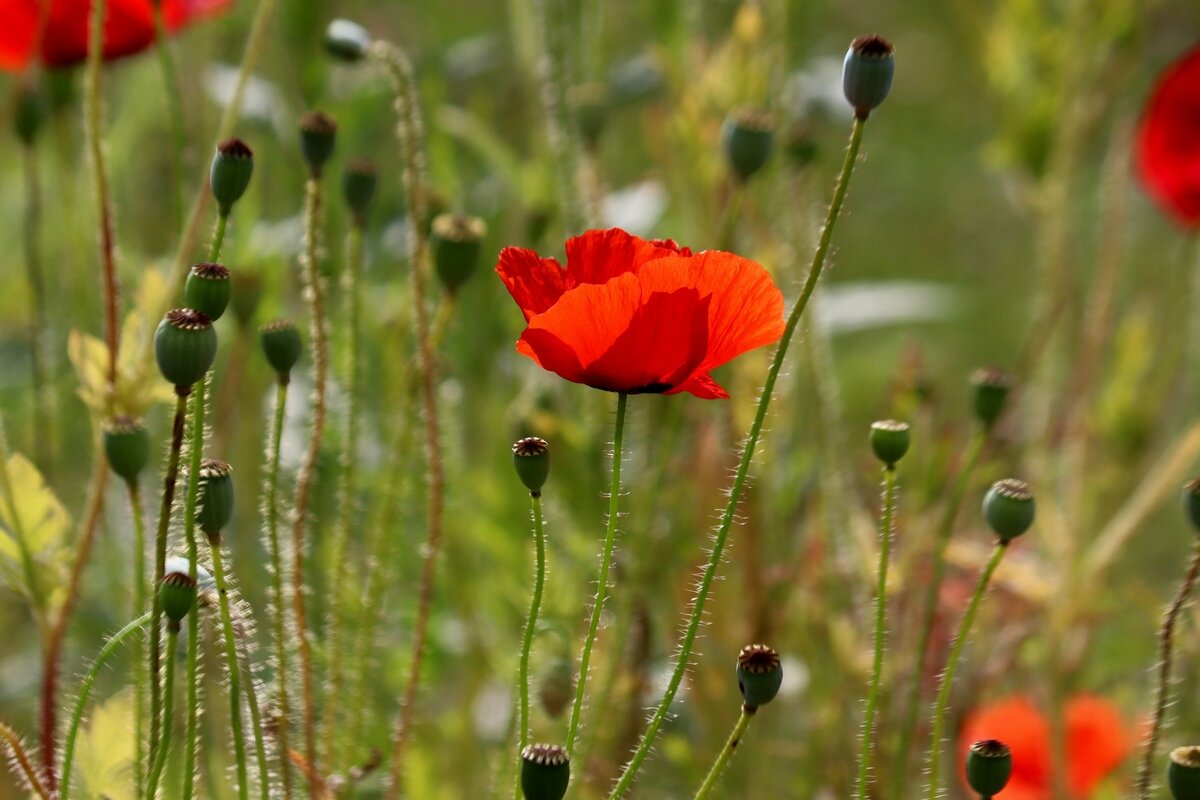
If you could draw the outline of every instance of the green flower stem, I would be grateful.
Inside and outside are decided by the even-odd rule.
[[[958,663],[978,610],[980,603],[992,576],[1007,550],[1008,542],[1001,539],[996,545],[986,565],[979,578],[973,594],[954,637],[949,657],[941,676],[931,724],[932,731],[927,772],[927,800],[937,800],[939,793],[939,775],[945,714]]]
[[[16,765],[20,767],[21,772],[24,776],[30,789],[38,796],[39,800],[51,800],[50,795],[33,765],[23,744],[15,732],[7,725],[0,721],[0,738],[8,748]]]
[[[155,555],[153,580],[160,580],[165,570],[168,532],[178,476],[180,458],[184,435],[188,396],[190,389],[176,387],[176,405],[173,419],[171,443],[164,478],[162,497],[155,539]],[[158,591],[152,594],[152,622],[150,630],[150,653],[149,672],[151,707],[149,754],[152,763],[156,756],[161,718],[161,697],[159,681],[159,670],[161,654],[162,607]]]
[[[620,478],[623,453],[623,441],[628,395],[621,391],[618,396],[612,455],[612,468],[609,492],[609,506],[606,533],[597,585],[597,589],[588,629],[581,653],[576,692],[569,721],[566,743],[568,754],[573,757],[579,733],[580,721],[587,683],[592,649],[597,635],[600,620],[609,590],[609,575],[613,554],[618,521],[618,504],[621,488]]]
[[[210,248],[209,261],[213,263],[218,263],[224,241],[228,220],[228,214],[218,214],[214,230],[213,239]]]
[[[756,714],[743,706],[739,719],[695,796],[693,800],[702,800],[709,797],[717,783],[728,762],[739,745],[751,719]]]
[[[290,726],[290,707],[288,687],[288,655],[289,641],[286,630],[285,612],[284,565],[279,536],[279,519],[278,490],[280,466],[280,448],[287,401],[288,381],[282,378],[277,385],[273,419],[268,447],[265,496],[265,514],[269,551],[272,567],[272,596],[276,669],[276,683],[279,723],[275,731],[279,761],[279,769],[285,800],[292,799],[292,776],[288,754],[288,733]]]
[[[183,531],[188,552],[189,575],[193,582],[197,581],[198,550],[196,532],[196,514],[198,502],[201,464],[204,445],[207,387],[212,372],[208,372],[193,388],[191,403],[191,429],[189,435],[189,462],[184,510]],[[187,707],[187,741],[185,745],[185,764],[183,797],[187,800],[191,798],[199,738],[198,733],[200,702],[199,652],[200,648],[199,614],[193,613],[188,615]]]
[[[944,579],[946,563],[945,554],[954,528],[954,524],[973,473],[981,456],[989,433],[983,426],[975,428],[967,447],[965,457],[939,521],[932,558],[932,574],[926,586],[916,652],[915,670],[909,684],[905,721],[900,727],[895,769],[890,797],[900,798],[909,780],[908,765],[913,737],[916,732],[921,705],[921,677],[925,672],[928,653],[938,602],[940,587]]]
[[[535,580],[528,617],[523,635],[522,648],[519,664],[518,686],[519,700],[519,753],[529,744],[529,661],[543,593],[546,573],[546,544],[542,513],[541,492],[531,493],[531,500],[536,557]],[[518,770],[514,799],[521,800],[520,775]]]
[[[885,648],[886,592],[890,549],[894,526],[895,504],[895,466],[884,466],[884,503],[880,534],[880,555],[875,610],[874,651],[872,674],[869,687],[862,730],[858,773],[855,796],[859,800],[868,800],[868,778],[872,757],[876,710],[882,674]]]
[[[30,319],[29,336],[32,398],[32,437],[40,470],[49,477],[53,467],[55,432],[53,428],[54,409],[56,405],[47,337],[50,333],[46,304],[45,281],[42,270],[41,232],[42,200],[36,146],[26,146],[21,148],[24,171],[24,194],[23,245],[32,309]]]
[[[349,571],[348,553],[351,530],[355,526],[357,482],[356,468],[359,439],[359,421],[362,388],[360,379],[361,299],[360,287],[363,255],[363,231],[361,226],[353,224],[347,236],[347,261],[343,279],[347,332],[345,374],[347,397],[344,434],[338,497],[338,511],[333,540],[327,637],[329,660],[328,690],[323,725],[326,739],[324,751],[325,757],[333,760],[332,768],[338,767],[335,753],[338,725],[338,710],[342,708],[342,694],[345,683],[343,655],[345,618],[345,595]]]
[[[70,800],[70,780],[76,741],[85,708],[92,688],[101,669],[112,655],[131,634],[142,629],[150,618],[150,614],[142,614],[115,633],[104,645],[82,682],[69,725],[65,742],[60,800]]]
[[[238,641],[240,645],[239,654],[242,664],[246,698],[251,718],[252,732],[254,740],[260,792],[260,800],[270,800],[270,772],[264,734],[264,728],[258,694],[258,685],[253,672],[249,650],[244,631],[238,630]]]
[[[172,728],[171,715],[174,703],[174,682],[178,643],[178,626],[170,622],[167,636],[165,682],[164,693],[165,712],[163,716],[160,744],[151,768],[144,797],[148,800],[156,800],[158,786],[170,747],[170,736]],[[189,616],[194,617],[197,612],[194,608]]]
[[[1137,777],[1135,796],[1140,800],[1148,800],[1151,796],[1152,777],[1156,752],[1170,700],[1171,674],[1173,663],[1174,632],[1178,617],[1190,594],[1200,573],[1200,541],[1194,547],[1193,555],[1188,571],[1176,597],[1165,613],[1159,635],[1159,679],[1156,687],[1153,723],[1145,744]]]
[[[728,499],[687,623],[671,678],[639,744],[609,796],[611,800],[621,797],[629,790],[638,771],[652,747],[687,670],[706,604],[727,541],[773,394],[774,387],[786,356],[790,341],[821,275],[859,151],[866,120],[856,118],[852,127],[845,157],[805,283],[789,318],[765,380],[756,414],[742,449],[742,456],[730,489]]]
[[[144,640],[138,639],[134,649],[134,722],[133,727],[134,747],[135,797],[143,797],[145,775],[144,752],[145,742],[142,734],[145,720],[148,677]],[[134,531],[134,604],[135,614],[145,614],[148,598],[146,543],[144,514],[139,482],[135,479],[126,482]]]
[[[208,534],[224,636],[229,684],[230,718],[235,754],[239,800],[247,800],[249,792],[245,746],[242,730],[241,703],[241,675],[226,581],[220,534]]]
[[[184,154],[186,146],[182,100],[182,91],[169,42],[169,37],[162,11],[162,2],[152,2],[155,33],[155,49],[163,79],[171,128],[173,144],[172,156],[174,195],[174,209],[177,220],[182,221],[184,202]]]

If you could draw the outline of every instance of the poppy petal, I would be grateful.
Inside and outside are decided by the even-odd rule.
[[[0,26],[0,69],[14,71],[23,69],[30,61],[36,50],[36,43],[38,35],[38,7],[37,0],[0,0],[0,19],[4,19],[4,24]]]
[[[1197,45],[1168,68],[1155,86],[1142,118],[1137,139],[1137,164],[1141,179],[1149,194],[1184,227],[1200,226],[1200,139],[1195,135],[1200,126],[1200,45]]]
[[[572,238],[566,242],[567,270],[574,284],[603,283],[626,272],[636,271],[649,261],[667,256],[680,255],[680,248],[669,240],[644,240],[618,228],[603,230],[593,230]]]
[[[702,399],[729,399],[729,394],[708,373],[701,373],[693,376],[687,381],[676,388],[665,393],[672,394],[683,392],[688,392]]]
[[[567,274],[554,258],[541,258],[536,252],[524,248],[506,247],[500,252],[496,270],[524,315],[527,322],[534,316],[545,312],[558,301],[568,287]]]
[[[1072,791],[1079,796],[1089,796],[1099,783],[1114,771],[1123,761],[1130,751],[1130,738],[1120,715],[1114,706],[1102,698],[1092,695],[1078,695],[1071,698],[1066,707],[1067,744],[1069,767],[1069,780]]]

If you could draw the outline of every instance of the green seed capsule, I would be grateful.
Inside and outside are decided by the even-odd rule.
[[[259,274],[239,269],[233,276],[234,290],[232,294],[230,306],[234,317],[240,327],[244,328],[250,324],[254,317],[260,304],[262,293],[262,278]]]
[[[1172,797],[1176,800],[1200,800],[1200,746],[1187,746],[1174,749],[1170,754],[1168,768],[1168,784]]]
[[[253,171],[253,152],[241,139],[232,138],[222,142],[218,145],[210,167],[210,187],[218,206],[219,213],[223,216],[229,216],[233,206],[244,194],[250,182]]]
[[[883,420],[872,423],[869,436],[869,442],[876,457],[889,468],[893,468],[898,461],[907,453],[910,445],[910,429],[907,423],[894,420]]]
[[[197,583],[189,575],[185,564],[184,571],[172,571],[167,573],[160,582],[159,589],[160,600],[163,611],[172,624],[177,627],[187,615],[194,605],[197,593]]]
[[[189,307],[201,312],[214,322],[223,315],[229,303],[232,292],[231,274],[228,268],[222,265],[213,263],[201,263],[193,266],[189,272],[184,285],[184,297]]]
[[[337,126],[335,121],[322,111],[312,111],[300,118],[300,144],[302,154],[308,166],[311,178],[319,179],[324,166],[332,155],[335,147]]]
[[[285,383],[291,370],[298,361],[302,351],[302,344],[299,332],[291,321],[284,319],[277,319],[263,325],[260,329],[260,338],[263,351],[270,365]]]
[[[877,35],[857,37],[851,44],[843,63],[843,90],[857,117],[865,120],[873,109],[879,106],[888,95],[894,74],[894,48],[888,41]]]
[[[138,418],[127,416],[120,416],[112,419],[105,426],[103,436],[105,450],[108,462],[114,473],[128,482],[134,482],[150,459],[150,436],[147,430]]]
[[[45,102],[36,84],[32,82],[21,82],[17,90],[16,105],[14,116],[14,126],[18,138],[24,145],[29,146],[33,144],[45,118]]]
[[[574,697],[575,689],[574,672],[571,662],[565,658],[555,658],[541,676],[538,693],[539,699],[542,707],[549,717],[556,719],[562,715]]]
[[[971,374],[970,383],[974,390],[974,412],[976,417],[985,428],[991,429],[1001,414],[1012,387],[1012,378],[1004,371],[992,368],[982,368]]]
[[[561,746],[545,744],[534,744],[526,747],[521,754],[521,787],[526,800],[561,800],[565,794],[570,781],[570,761],[565,749]]]
[[[1023,481],[1010,478],[995,482],[987,493],[983,501],[983,513],[988,524],[1001,540],[1007,542],[1025,533],[1033,523],[1035,512],[1035,502],[1030,486]]]
[[[1195,529],[1200,533],[1200,476],[1187,482],[1184,486],[1182,496],[1185,510],[1189,520]]]
[[[795,168],[804,168],[811,164],[817,157],[819,150],[818,141],[810,124],[802,119],[796,119],[789,123],[784,130],[782,147],[785,154]]]
[[[326,30],[325,43],[327,52],[335,58],[350,63],[355,63],[361,61],[367,57],[371,41],[370,35],[366,28],[352,21],[344,19],[336,19],[331,22]]]
[[[463,214],[442,214],[433,219],[431,231],[431,245],[437,273],[447,291],[454,295],[477,269],[480,258],[482,240],[486,233],[486,225],[481,219]]]
[[[740,181],[746,181],[766,164],[774,145],[773,118],[765,112],[754,109],[741,109],[731,114],[724,122],[722,128],[722,145],[731,170]]]
[[[376,190],[377,182],[377,171],[374,163],[370,159],[358,158],[347,163],[343,175],[343,195],[356,224],[361,227],[364,223]]]
[[[1008,783],[1012,770],[1012,757],[1010,748],[1000,740],[989,739],[974,742],[970,747],[965,762],[965,772],[969,786],[983,798],[990,798],[1000,792]]]
[[[232,517],[234,505],[234,488],[232,478],[232,468],[226,462],[214,459],[205,459],[201,461],[198,506],[196,516],[196,520],[201,530],[210,536],[218,535],[228,524]]]
[[[550,468],[550,460],[547,441],[537,437],[527,437],[519,440],[512,445],[514,465],[519,478],[532,495],[539,496],[548,476]]]
[[[609,110],[608,89],[604,83],[586,83],[571,88],[568,94],[568,101],[574,114],[575,122],[584,145],[590,150],[594,150],[598,145],[608,119]]]
[[[166,380],[178,387],[190,387],[202,378],[213,363],[217,348],[217,336],[207,315],[190,308],[170,310],[158,327],[155,338],[155,347],[157,362],[161,373]]]
[[[752,713],[775,698],[782,684],[783,674],[780,658],[777,652],[772,648],[762,644],[752,644],[743,648],[737,659],[736,672],[739,689],[742,694],[746,711]]]

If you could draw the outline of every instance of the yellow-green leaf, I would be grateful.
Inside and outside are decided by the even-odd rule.
[[[68,558],[66,539],[71,526],[71,518],[36,467],[20,453],[9,455],[5,466],[7,487],[12,493],[0,499],[0,573],[6,582],[31,599],[43,611],[56,606],[63,585]]]
[[[104,798],[111,800],[134,800],[133,763],[134,759],[133,720],[133,693],[126,688],[93,709],[87,724],[79,737],[76,754],[76,779],[83,790],[79,796],[90,800]]]

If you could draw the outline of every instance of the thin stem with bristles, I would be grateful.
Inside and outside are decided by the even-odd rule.
[[[738,720],[694,798],[694,800],[703,800],[709,797],[733,754],[739,745],[751,719],[756,713],[743,706]]]
[[[276,727],[275,736],[278,745],[279,767],[285,800],[292,800],[292,778],[288,753],[288,733],[290,725],[290,709],[288,685],[288,641],[285,616],[286,598],[284,583],[284,564],[279,535],[278,489],[280,466],[280,450],[288,390],[288,379],[281,376],[277,384],[273,419],[268,447],[265,498],[265,514],[269,552],[272,568],[272,596],[274,629],[273,633],[276,665],[276,685],[279,723]]]
[[[7,725],[0,721],[0,738],[9,749],[18,765],[29,788],[42,800],[51,800],[50,795],[33,765],[23,744],[15,732]]]
[[[23,246],[32,310],[29,327],[32,410],[32,441],[37,454],[38,468],[48,477],[53,467],[55,433],[53,425],[55,402],[52,366],[49,362],[51,350],[46,341],[51,332],[47,316],[45,282],[42,270],[41,234],[42,200],[36,147],[30,145],[22,148],[22,161],[24,169],[24,217],[22,222]]]
[[[183,531],[189,565],[189,576],[194,584],[198,581],[198,549],[196,533],[196,518],[199,499],[200,472],[204,447],[207,387],[211,376],[209,371],[193,388],[191,403],[191,427],[189,435],[189,461],[183,517]],[[188,614],[187,707],[187,739],[185,747],[184,799],[190,799],[197,755],[200,706],[199,652],[200,638],[198,613]]]
[[[244,680],[243,689],[251,719],[251,729],[254,742],[259,781],[260,800],[269,800],[271,794],[270,771],[264,732],[264,725],[258,695],[260,685],[255,676],[250,655],[251,644],[243,624],[240,628],[236,622],[243,621],[240,617],[235,623],[235,634],[238,647],[238,653]]]
[[[169,750],[171,732],[173,728],[171,717],[174,703],[175,663],[178,657],[178,641],[179,627],[177,623],[171,622],[168,629],[166,652],[166,664],[163,696],[166,712],[163,716],[159,748],[153,759],[144,797],[148,800],[155,800],[159,783]],[[193,616],[198,612],[194,607],[189,614]]]
[[[1194,546],[1191,563],[1176,597],[1165,613],[1159,635],[1159,648],[1158,681],[1156,686],[1153,721],[1146,739],[1138,772],[1135,795],[1140,800],[1149,800],[1156,752],[1160,737],[1165,724],[1166,711],[1170,703],[1171,674],[1173,665],[1174,633],[1178,617],[1191,592],[1200,573],[1200,542]]]
[[[228,214],[222,213],[218,215],[209,252],[209,262],[217,263],[221,253],[227,227],[228,219]]]
[[[77,735],[91,690],[101,669],[130,634],[140,630],[150,620],[150,614],[143,614],[127,624],[117,632],[104,644],[80,686],[79,692],[68,728],[65,742],[60,800],[70,800],[70,780]]]
[[[221,538],[219,533],[209,533],[208,537],[224,638],[228,673],[231,729],[234,748],[239,800],[248,800],[249,789],[244,737],[242,733],[241,692],[241,675],[233,626],[223,556],[221,550]]]
[[[880,551],[875,606],[874,651],[872,670],[861,736],[858,773],[855,796],[859,800],[866,800],[868,796],[868,778],[871,765],[875,727],[875,719],[884,661],[886,627],[886,595],[890,548],[893,535],[895,506],[895,469],[893,465],[884,467],[884,502],[882,520],[880,527]]]
[[[621,797],[629,790],[637,773],[652,747],[690,664],[691,655],[700,626],[708,597],[727,542],[774,391],[793,334],[821,275],[861,145],[865,120],[856,117],[853,124],[845,157],[811,265],[800,295],[790,315],[766,377],[755,416],[742,448],[742,454],[713,543],[712,549],[688,617],[674,668],[667,686],[633,755],[628,762],[609,796],[611,800]]]
[[[941,676],[932,718],[930,747],[927,771],[927,800],[936,800],[939,795],[939,785],[943,730],[949,698],[958,664],[982,599],[990,582],[992,576],[1007,550],[1009,541],[999,540],[979,578],[972,596],[954,637],[948,659]]]
[[[143,735],[148,677],[144,639],[139,639],[134,648],[134,720],[133,725],[134,749],[135,797],[141,798],[144,792],[145,770],[145,740]],[[145,526],[140,487],[136,478],[126,482],[134,531],[134,564],[133,571],[134,593],[134,610],[137,615],[147,613],[148,594]]]
[[[519,666],[518,683],[519,705],[519,739],[518,752],[522,752],[529,743],[529,659],[541,604],[546,574],[546,545],[542,514],[541,492],[531,492],[531,500],[533,523],[533,533],[535,544],[535,579],[529,612],[524,631]],[[520,775],[518,770],[517,781],[514,793],[514,800],[521,800]]]

